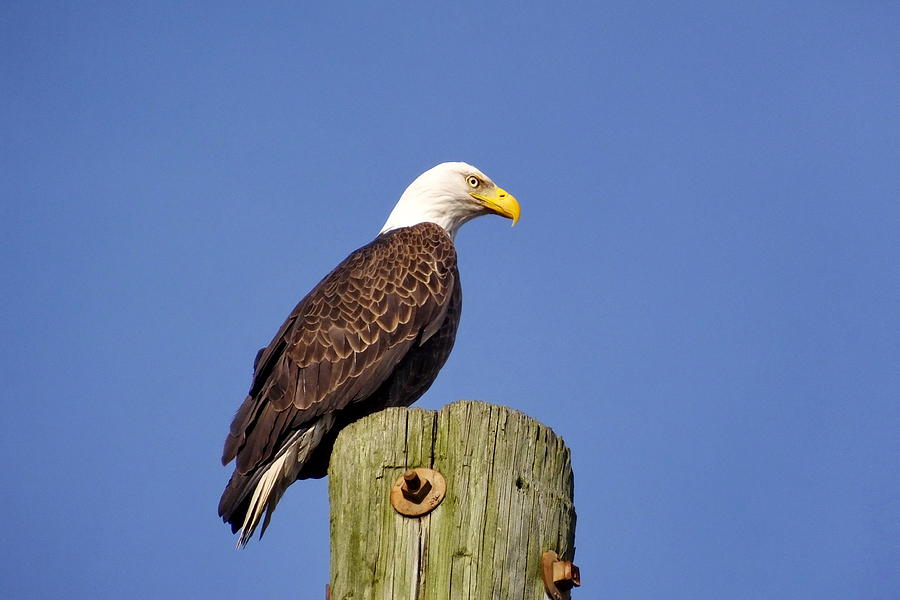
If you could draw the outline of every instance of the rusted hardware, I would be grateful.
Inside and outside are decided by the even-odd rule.
[[[543,553],[541,559],[543,583],[548,594],[553,600],[568,600],[570,596],[570,591],[572,587],[580,586],[580,569],[570,561],[562,561],[555,551],[549,550]]]
[[[440,473],[431,469],[420,467],[413,469],[407,470],[395,483],[391,490],[390,497],[392,505],[397,512],[405,516],[416,517],[427,514],[440,504],[446,494],[446,482]]]
[[[406,499],[416,504],[421,503],[432,487],[431,482],[426,479],[421,479],[415,470],[409,470],[403,476],[404,482],[401,486],[401,492]]]

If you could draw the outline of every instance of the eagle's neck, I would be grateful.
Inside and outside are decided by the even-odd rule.
[[[409,188],[401,197],[386,221],[380,233],[384,233],[395,229],[412,226],[425,222],[435,223],[443,228],[453,240],[459,227],[479,214],[472,211],[471,207],[463,205],[453,196],[439,192],[423,192]]]

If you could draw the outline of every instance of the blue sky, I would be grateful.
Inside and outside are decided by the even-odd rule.
[[[300,3],[29,3],[0,8],[0,148],[3,422],[5,557],[0,563],[0,596],[6,598],[323,597],[329,564],[325,481],[297,483],[285,496],[264,540],[238,552],[215,507],[230,471],[217,463],[226,429],[249,384],[251,361],[299,298],[348,252],[373,238],[408,181],[437,162],[462,159],[477,165],[521,200],[521,225],[486,217],[464,227],[457,239],[466,299],[455,352],[420,407],[436,408],[461,397],[512,405],[554,428],[572,448],[576,479],[577,555],[584,582],[578,598],[894,598],[900,589],[900,241],[900,61],[900,8],[888,2],[482,4],[349,3],[304,8]]]

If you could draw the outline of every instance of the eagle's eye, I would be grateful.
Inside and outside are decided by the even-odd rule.
[[[470,175],[467,179],[467,183],[473,188],[477,188],[480,184],[480,180],[476,177],[474,175]]]

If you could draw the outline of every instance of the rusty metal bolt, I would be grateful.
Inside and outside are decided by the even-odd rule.
[[[545,551],[541,556],[542,570],[542,578],[548,595],[554,600],[564,600],[569,598],[569,591],[573,587],[580,586],[580,569],[570,561],[562,561],[555,551]]]
[[[570,561],[555,561],[553,564],[553,579],[558,588],[563,591],[568,590],[574,587],[580,586],[580,569]]]
[[[403,478],[404,481],[401,487],[401,491],[404,497],[411,502],[418,504],[428,495],[432,488],[431,482],[426,479],[423,481],[415,470],[411,469],[404,473]]]
[[[440,473],[432,469],[421,467],[417,467],[406,471],[392,486],[390,494],[390,501],[395,510],[402,515],[409,517],[420,517],[430,512],[441,503],[446,493],[446,481]]]

